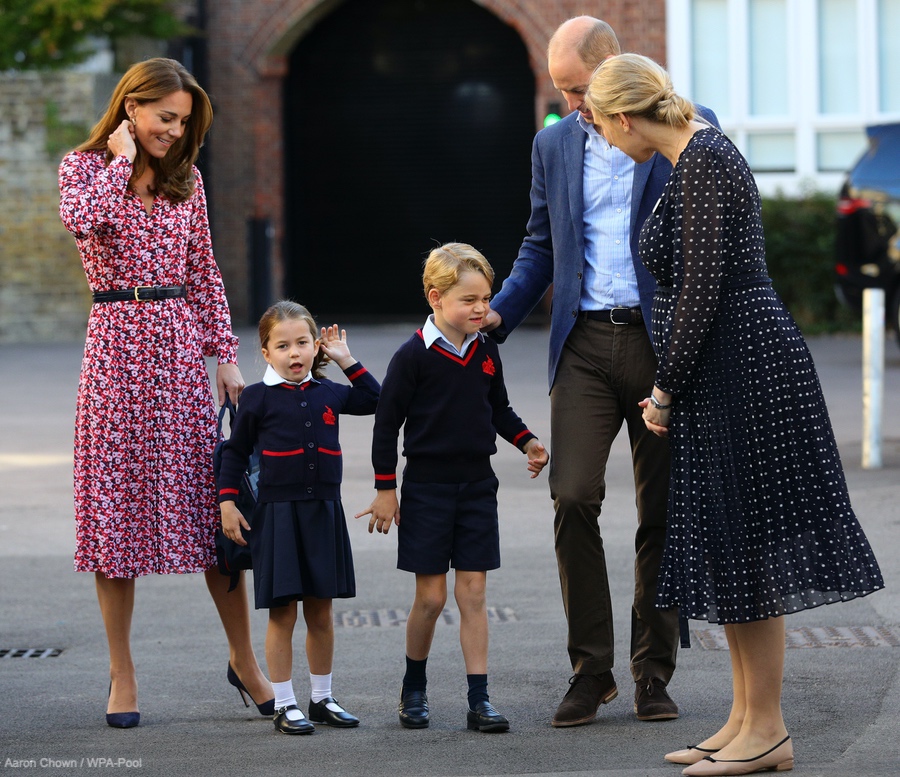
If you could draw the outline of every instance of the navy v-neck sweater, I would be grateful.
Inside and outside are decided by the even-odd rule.
[[[477,338],[461,358],[436,344],[426,349],[420,329],[397,350],[388,367],[375,416],[372,456],[376,489],[397,488],[397,443],[401,426],[403,431],[404,478],[414,482],[459,483],[484,479],[493,475],[489,457],[497,451],[495,442],[497,434],[521,449],[534,437],[510,405],[504,381],[498,347],[492,340]]]

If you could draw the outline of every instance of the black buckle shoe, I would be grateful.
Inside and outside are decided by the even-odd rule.
[[[409,691],[402,689],[398,710],[400,723],[407,728],[424,728],[429,726],[429,710],[427,696],[425,691]]]
[[[489,701],[480,701],[475,705],[475,709],[467,711],[467,728],[470,730],[477,730],[481,732],[495,733],[506,732],[509,728],[509,723],[507,718],[496,711]]]
[[[273,718],[275,728],[282,733],[287,734],[311,734],[315,731],[315,727],[310,721],[305,718],[298,720],[292,720],[288,718],[286,713],[290,710],[300,710],[295,704],[278,709]]]
[[[311,722],[329,725],[335,727],[355,727],[359,725],[359,719],[353,715],[345,711],[333,697],[327,697],[318,702],[310,701],[308,709],[308,717]],[[329,704],[337,708],[336,710],[329,708]]]

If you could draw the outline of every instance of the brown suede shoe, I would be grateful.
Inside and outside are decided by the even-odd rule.
[[[666,690],[666,683],[658,678],[653,677],[642,679],[636,682],[634,711],[638,720],[645,721],[671,720],[679,717],[678,707],[668,694]]]
[[[617,695],[618,691],[611,670],[598,675],[576,674],[569,679],[570,687],[559,706],[551,723],[553,727],[568,727],[592,723],[601,704],[610,703]]]

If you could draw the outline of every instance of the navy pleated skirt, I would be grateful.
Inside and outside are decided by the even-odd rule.
[[[356,589],[351,548],[344,512],[340,501],[313,500],[309,501],[262,503],[255,510],[250,542],[253,561],[255,604],[257,609],[281,606],[308,596],[323,599],[355,597]]]

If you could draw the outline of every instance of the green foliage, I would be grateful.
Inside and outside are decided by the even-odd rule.
[[[762,216],[765,233],[767,263],[774,286],[802,330],[809,334],[859,328],[858,317],[839,302],[834,292],[835,230],[836,197],[818,192],[814,192],[794,200],[781,195],[763,199]]]
[[[58,159],[65,153],[80,144],[88,135],[90,127],[84,124],[64,121],[60,118],[58,104],[49,100],[46,104],[45,118],[46,134],[46,150],[49,157],[53,159]]]
[[[93,53],[89,45],[90,37],[114,39],[132,35],[163,39],[185,34],[189,29],[170,12],[168,0],[4,0],[0,14],[0,70],[15,69],[19,70],[60,68],[83,61]]]

